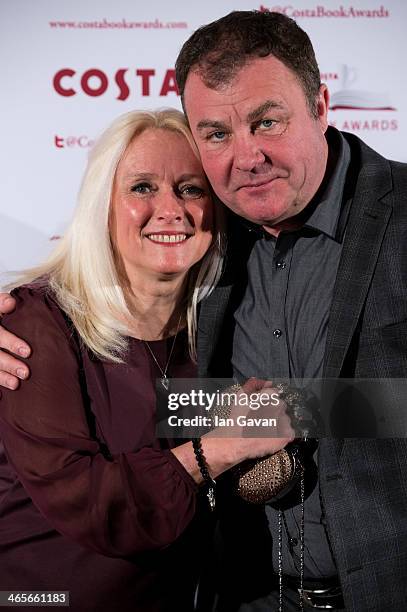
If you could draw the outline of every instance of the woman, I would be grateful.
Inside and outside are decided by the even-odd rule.
[[[101,137],[91,154],[72,224],[49,261],[19,279],[26,284],[14,291],[18,308],[3,321],[8,329],[30,343],[33,350],[30,366],[32,375],[17,393],[4,391],[0,409],[0,433],[6,452],[0,460],[1,559],[0,590],[70,591],[70,608],[75,611],[119,611],[192,610],[201,547],[207,536],[207,503],[197,494],[203,478],[189,441],[175,448],[172,440],[155,439],[155,379],[194,376],[196,312],[198,302],[209,293],[220,275],[222,247],[220,208],[215,206],[183,115],[173,110],[152,113],[133,112],[120,117]],[[283,447],[289,439],[219,439],[207,435],[201,444],[213,478],[246,458],[261,456]]]

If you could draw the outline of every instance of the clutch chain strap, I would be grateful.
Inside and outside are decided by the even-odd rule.
[[[304,514],[305,492],[305,485],[304,470],[302,470],[300,481],[300,498],[301,506],[300,529],[300,582],[299,595],[300,599],[299,604],[299,608],[300,612],[304,611],[303,589],[304,575],[304,533],[305,519]],[[282,544],[283,516],[283,510],[279,509],[278,514],[278,566],[279,588],[279,612],[283,612],[283,580],[282,559],[283,561]]]

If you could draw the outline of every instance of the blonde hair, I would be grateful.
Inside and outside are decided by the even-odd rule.
[[[109,230],[109,216],[114,178],[118,164],[131,141],[147,129],[162,129],[177,132],[184,136],[199,160],[197,149],[183,114],[175,109],[164,109],[156,111],[133,111],[120,116],[101,136],[92,149],[82,183],[77,204],[71,224],[51,255],[43,264],[22,272],[9,288],[43,277],[48,279],[49,285],[59,304],[72,321],[84,344],[99,357],[122,363],[127,346],[128,329],[124,322],[131,318],[117,268]],[[210,248],[202,259],[189,273],[186,301],[189,350],[192,359],[196,360],[197,304],[210,294],[220,277],[224,250],[223,212],[220,202],[214,205],[214,219],[213,238]]]

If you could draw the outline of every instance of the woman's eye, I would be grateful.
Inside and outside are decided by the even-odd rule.
[[[195,185],[186,185],[179,187],[179,189],[178,190],[181,196],[196,199],[196,198],[200,198],[204,194],[204,190],[202,188]]]
[[[131,187],[131,191],[135,193],[142,194],[150,193],[152,191],[152,187],[149,183],[143,182],[144,183],[139,183]]]

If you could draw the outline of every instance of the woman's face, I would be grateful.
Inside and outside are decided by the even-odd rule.
[[[121,258],[130,283],[170,275],[185,276],[189,269],[204,256],[212,241],[213,215],[213,205],[209,190],[209,186],[201,166],[185,137],[178,133],[163,129],[150,128],[134,138],[127,148],[117,168],[114,182],[110,226],[110,232],[115,247]]]

